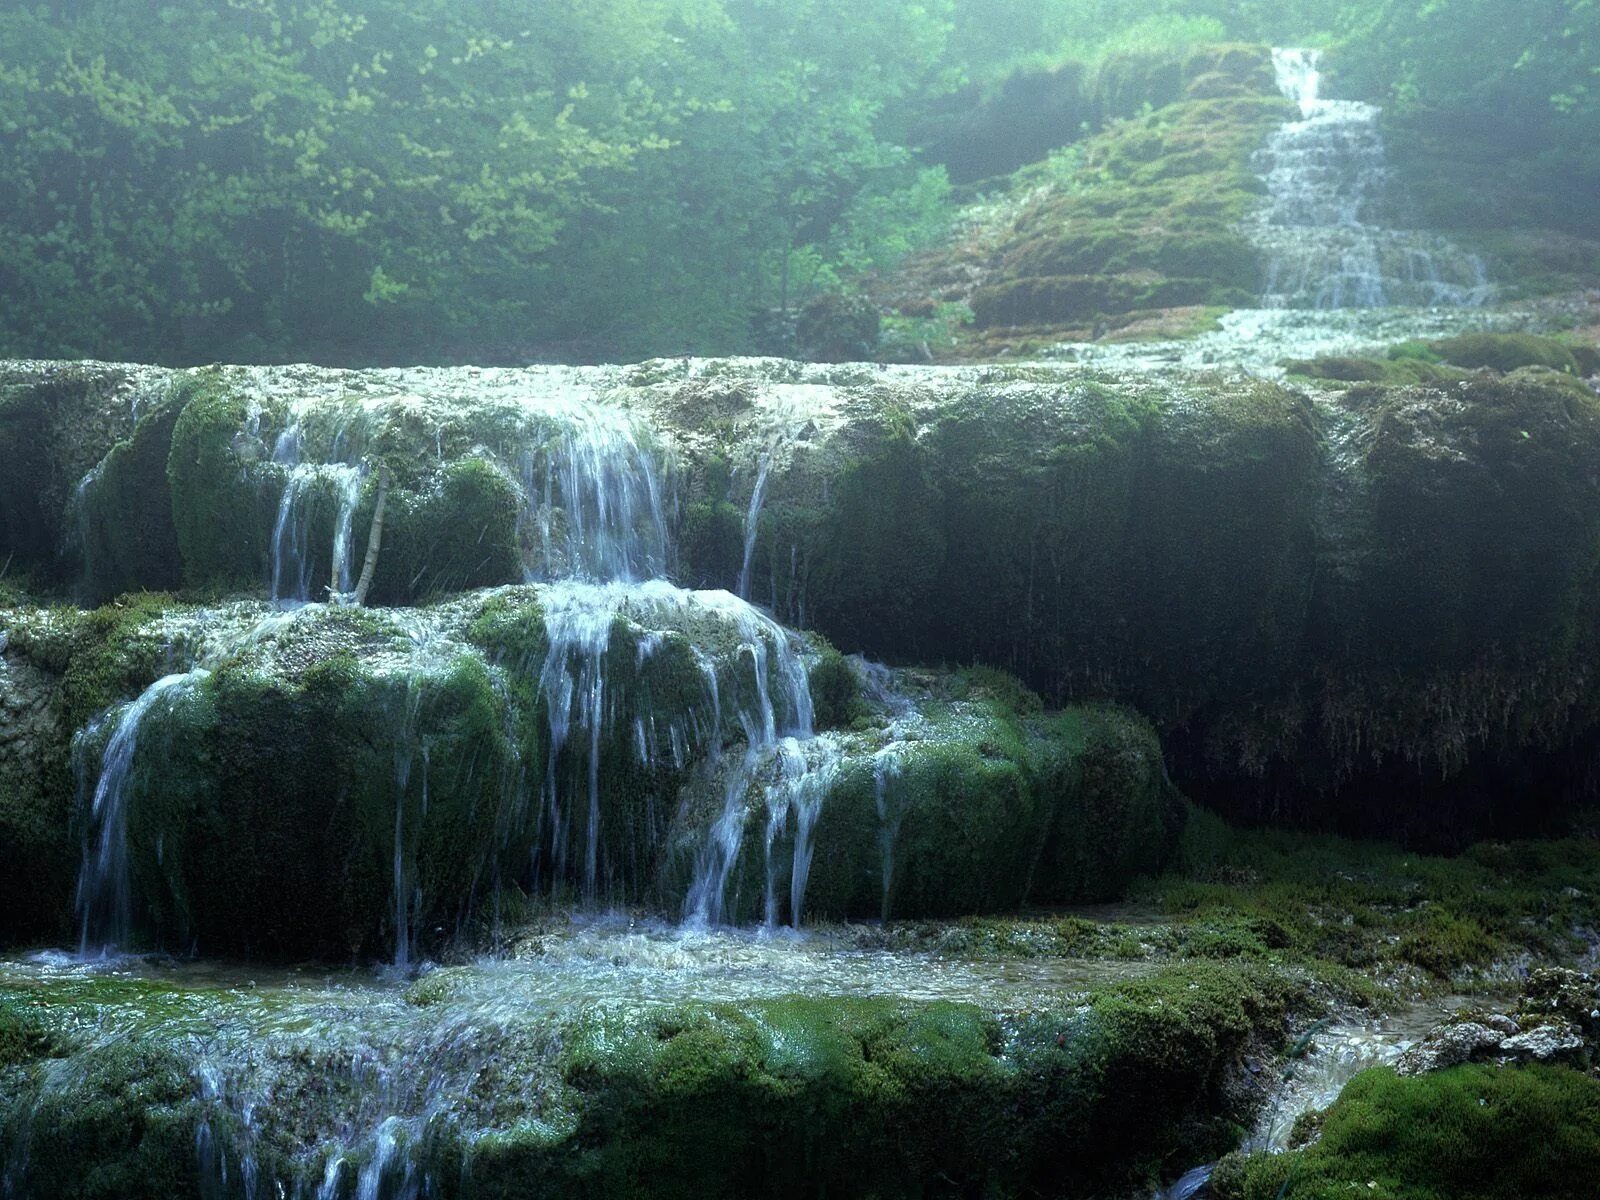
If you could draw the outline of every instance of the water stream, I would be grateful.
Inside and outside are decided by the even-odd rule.
[[[1247,228],[1267,263],[1265,307],[1333,309],[1482,304],[1493,295],[1482,260],[1436,235],[1415,230],[1394,185],[1381,128],[1381,108],[1362,102],[1324,98],[1320,51],[1278,48],[1273,55],[1280,91],[1299,105],[1300,117],[1277,130],[1257,157],[1257,167],[1267,186],[1268,202]]]

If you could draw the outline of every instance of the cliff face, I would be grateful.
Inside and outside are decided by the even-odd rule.
[[[591,502],[558,480],[572,457],[573,411],[629,430],[597,471],[640,471],[632,531],[648,566],[691,588],[743,588],[783,622],[820,631],[844,650],[899,662],[979,663],[1014,671],[1053,703],[1112,701],[1137,708],[1161,730],[1177,783],[1235,814],[1442,840],[1558,819],[1580,800],[1593,725],[1594,574],[1600,561],[1600,399],[1570,379],[1529,370],[1442,373],[1435,382],[1298,391],[1242,377],[1097,373],[1071,367],[936,369],[801,366],[776,360],[663,361],[590,370],[339,372],[300,368],[230,368],[180,373],[73,367],[78,392],[63,400],[60,367],[14,364],[0,428],[9,458],[30,466],[0,483],[8,512],[34,498],[33,479],[85,472],[81,485],[44,492],[43,524],[61,539],[41,544],[30,525],[8,525],[4,553],[36,577],[102,600],[129,588],[262,596],[294,565],[316,600],[364,549],[382,462],[393,478],[373,597],[388,605],[418,604],[460,591],[582,572]],[[138,424],[38,445],[30,432],[119,386]],[[294,464],[274,450],[291,429],[303,442]]]

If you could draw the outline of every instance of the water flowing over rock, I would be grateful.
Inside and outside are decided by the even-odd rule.
[[[134,757],[142,723],[156,704],[173,705],[183,692],[206,678],[206,671],[197,670],[164,676],[119,712],[87,805],[85,850],[78,886],[78,904],[81,920],[80,952],[106,954],[126,946],[132,925],[132,901],[127,842],[128,805]],[[98,728],[92,724],[85,734],[93,741]],[[80,768],[80,781],[86,776]]]
[[[1478,305],[1493,295],[1482,261],[1440,236],[1404,228],[1404,209],[1394,194],[1380,124],[1381,108],[1363,102],[1325,99],[1322,94],[1321,51],[1279,48],[1273,55],[1280,90],[1299,104],[1301,119],[1282,126],[1256,158],[1268,191],[1268,203],[1247,226],[1266,263],[1265,304],[1269,307],[1314,308],[1364,308],[1403,305]]]

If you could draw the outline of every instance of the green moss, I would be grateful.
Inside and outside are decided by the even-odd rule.
[[[471,457],[448,463],[417,490],[392,490],[388,500],[382,544],[371,595],[375,603],[413,603],[453,592],[520,581],[524,577],[518,539],[521,499],[517,485],[503,470],[483,458]],[[364,548],[376,494],[376,481],[368,481],[365,501],[355,515],[356,543]]]
[[[132,434],[132,408],[123,392],[129,383],[124,369],[96,364],[53,364],[41,370],[35,367],[0,367],[0,459],[8,467],[0,481],[0,545],[18,568],[26,568],[51,583],[64,583],[63,570],[71,563],[61,553],[68,539],[67,514],[75,488],[116,443]]]
[[[1111,709],[1078,709],[1055,717],[1038,766],[1040,785],[1054,810],[1054,824],[1036,870],[1030,898],[1035,903],[1097,902],[1122,898],[1135,878],[1158,873],[1167,863],[1176,845],[1184,814],[1175,791],[1166,780],[1160,744],[1148,724],[1131,714]]]
[[[863,432],[864,448],[843,467],[833,485],[834,501],[820,518],[785,510],[781,503],[773,504],[763,546],[786,575],[791,545],[807,546],[810,571],[806,583],[818,625],[847,650],[868,644],[897,650],[923,617],[945,545],[937,519],[942,498],[927,457],[917,441],[910,414],[890,409]]]
[[[1499,962],[1521,957],[1557,962],[1580,950],[1573,930],[1587,927],[1600,916],[1600,849],[1588,841],[1487,844],[1457,858],[1419,856],[1388,845],[1280,832],[1231,830],[1209,814],[1194,812],[1187,819],[1172,873],[1133,888],[1133,895],[1150,903],[1171,924],[1154,938],[1175,953],[1236,954],[1359,972],[1385,986],[1400,978],[1406,988],[1464,985]],[[1356,982],[1346,975],[1340,989]]]
[[[1131,311],[1193,305],[1247,304],[1260,287],[1257,252],[1235,227],[1259,201],[1259,187],[1249,161],[1270,128],[1282,122],[1288,106],[1270,93],[1246,93],[1170,103],[1149,115],[1116,124],[1084,144],[1081,166],[1067,185],[1047,188],[1030,201],[995,247],[1003,265],[994,280],[972,293],[971,304],[978,326],[1059,326],[1107,319]]]
[[[259,428],[253,437],[245,433],[265,418],[260,401],[231,384],[218,370],[187,372],[173,384],[182,397],[182,410],[173,429],[167,472],[178,548],[182,556],[185,583],[194,589],[224,591],[256,590],[268,579],[271,532],[283,483],[281,471],[264,462],[267,429]]]
[[[1226,1162],[1213,1181],[1213,1189],[1222,1200],[1325,1200],[1357,1194],[1404,1200],[1513,1200],[1534,1196],[1570,1200],[1591,1196],[1600,1161],[1600,1081],[1568,1068],[1464,1066],[1416,1078],[1399,1078],[1388,1068],[1365,1072],[1350,1083],[1322,1121],[1320,1139],[1307,1150]]]
[[[1169,855],[1180,818],[1163,777],[1159,747],[1147,724],[1112,710],[1076,709],[1050,718],[1024,718],[1002,701],[972,699],[941,713],[929,705],[932,720],[909,738],[870,756],[848,757],[833,782],[816,823],[805,911],[812,917],[933,917],[1011,911],[1026,902],[1049,904],[1121,897],[1134,875],[1160,870]],[[774,861],[788,863],[788,838],[779,841]],[[750,831],[755,847],[761,847],[760,833]]]
[[[818,659],[809,666],[808,675],[814,714],[815,728],[819,731],[848,728],[867,713],[860,682],[853,669],[843,655],[830,644],[823,642]]]
[[[127,591],[176,588],[182,583],[182,566],[166,478],[173,431],[182,408],[171,400],[154,412],[142,416],[130,440],[118,444],[99,465],[77,496],[83,570],[83,593],[93,603]]]
[[[1341,621],[1361,631],[1366,652],[1383,664],[1457,664],[1479,658],[1487,647],[1530,648],[1543,659],[1571,653],[1580,645],[1580,623],[1600,560],[1600,484],[1585,467],[1600,450],[1600,399],[1523,380],[1483,378],[1448,391],[1351,392],[1350,404],[1370,407],[1374,437],[1365,461],[1371,476],[1372,514],[1367,546],[1371,564],[1359,582],[1361,612],[1342,614]]]
[[[743,556],[745,515],[725,499],[708,499],[690,503],[685,512],[680,554],[689,582],[698,587],[725,585],[739,576]]]
[[[1409,384],[1454,382],[1468,377],[1466,372],[1433,362],[1409,353],[1396,354],[1392,351],[1388,358],[1336,357],[1292,361],[1285,364],[1288,373],[1297,378],[1339,383],[1386,383],[1402,385]]]
[[[1430,343],[1428,348],[1446,362],[1465,369],[1488,368],[1505,373],[1525,366],[1539,366],[1570,374],[1577,374],[1577,364],[1570,349],[1557,339],[1530,334],[1508,333],[1470,333]]]
[[[7,1161],[26,1164],[27,1195],[42,1200],[164,1200],[201,1195],[194,1172],[195,1136],[200,1117],[185,1063],[176,1050],[149,1038],[117,1038],[56,1069],[37,1072],[10,1096],[0,1100],[0,1134]]]
[[[948,1187],[962,1194],[1097,1195],[1149,1179],[1164,1158],[1226,1147],[1232,1141],[1222,1080],[1251,1038],[1275,1035],[1291,995],[1264,976],[1200,966],[1093,996],[1086,1008],[1000,1021],[972,1006],[887,999],[796,998],[738,1005],[688,1005],[638,1012],[604,1010],[585,1016],[564,1043],[561,1069],[582,1117],[566,1144],[503,1142],[474,1158],[474,1176],[491,1196],[525,1194],[530,1176],[564,1180],[561,1195],[729,1196],[811,1194],[823,1190],[900,1198]]]

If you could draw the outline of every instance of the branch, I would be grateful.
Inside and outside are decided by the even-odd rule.
[[[385,463],[380,469],[379,488],[364,561],[359,579],[350,602],[359,607],[364,605],[375,571],[381,545],[389,481],[389,468]]]

